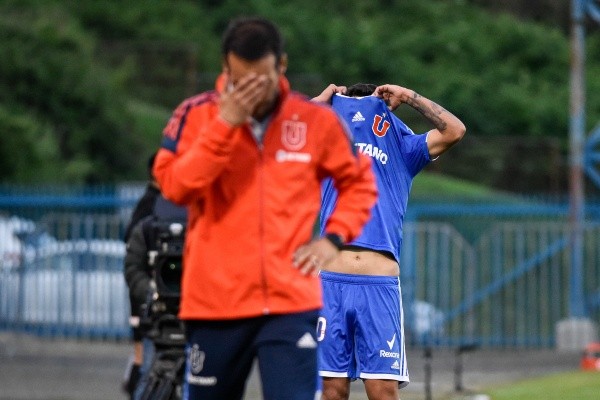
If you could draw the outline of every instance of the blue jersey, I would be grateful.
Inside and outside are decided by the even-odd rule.
[[[371,219],[364,227],[361,235],[349,244],[380,251],[389,251],[398,262],[402,238],[402,226],[413,178],[431,161],[426,142],[426,135],[417,135],[388,109],[384,101],[374,96],[357,98],[335,95],[332,100],[333,109],[348,126],[353,135],[355,148],[362,153],[371,157],[379,195],[378,200],[372,211]],[[327,221],[336,204],[337,193],[330,178],[323,183],[322,197],[321,221]],[[324,226],[320,226],[323,235]]]

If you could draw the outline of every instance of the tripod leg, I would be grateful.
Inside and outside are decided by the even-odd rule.
[[[148,376],[145,380],[145,386],[143,390],[142,394],[139,400],[150,400],[155,398],[154,394],[161,383],[162,380],[159,366],[158,357],[155,357],[153,361],[149,371],[147,373]]]
[[[163,380],[157,389],[157,395],[155,399],[152,400],[171,400],[171,395],[173,391],[173,382],[170,381],[166,379],[163,379]]]
[[[157,355],[152,365],[144,392],[140,400],[180,400],[182,396],[182,390],[185,360],[185,354],[179,356],[175,362],[158,354]]]
[[[151,376],[148,380],[147,385],[144,389],[144,391],[139,400],[150,400],[154,398],[154,393],[156,389],[156,388],[160,383],[158,379],[158,378]]]

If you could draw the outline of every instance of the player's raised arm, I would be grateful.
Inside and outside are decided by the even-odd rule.
[[[465,125],[454,115],[436,103],[424,97],[412,90],[396,85],[385,84],[387,85],[378,86],[375,90],[374,95],[384,99],[391,110],[395,110],[399,105],[403,103],[407,104],[422,114],[436,128],[428,131],[427,143],[430,156],[433,158],[437,157],[446,151],[453,145],[462,139],[466,131]]]
[[[312,101],[323,103],[331,104],[331,100],[333,95],[337,93],[337,94],[341,94],[345,95],[347,91],[346,86],[340,86],[333,84],[329,84],[320,94],[312,99]]]

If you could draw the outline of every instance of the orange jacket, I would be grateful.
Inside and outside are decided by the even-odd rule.
[[[319,309],[322,305],[319,277],[303,276],[292,265],[292,256],[297,248],[310,240],[320,207],[320,181],[329,175],[334,178],[340,193],[338,206],[328,222],[327,232],[340,234],[349,241],[359,234],[376,199],[375,183],[368,158],[354,154],[349,134],[329,107],[317,104],[290,90],[287,80],[281,77],[279,103],[269,122],[261,145],[257,144],[248,125],[233,128],[218,117],[218,97],[221,84],[217,83],[217,91],[207,92],[184,101],[175,111],[164,131],[163,142],[155,160],[154,173],[165,196],[174,202],[188,205],[189,220],[185,247],[180,312],[180,319],[236,319],[271,314],[292,313]]]

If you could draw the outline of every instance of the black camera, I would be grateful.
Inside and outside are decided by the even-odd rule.
[[[181,287],[182,263],[184,244],[185,228],[185,224],[178,222],[155,221],[152,226],[154,242],[154,249],[149,251],[149,264],[152,268],[153,287],[152,302],[153,312],[159,312],[170,313],[176,315],[178,311]]]
[[[158,217],[152,220],[144,230],[145,240],[148,246],[148,264],[151,274],[150,288],[142,319],[147,329],[145,335],[153,342],[155,353],[141,400],[180,400],[182,396],[186,355],[185,354],[185,330],[182,322],[177,317],[179,308],[186,222],[185,209],[174,205],[160,196],[155,205],[155,212]]]

